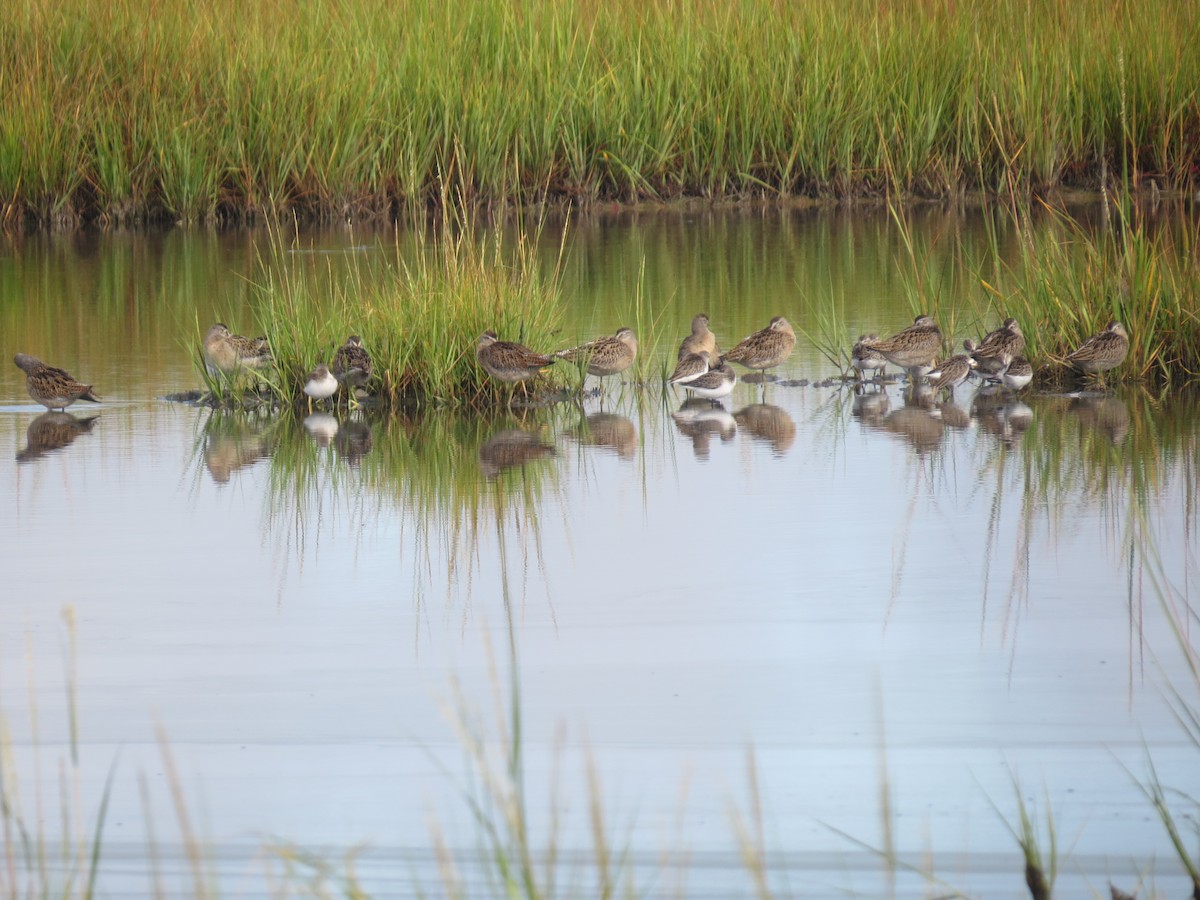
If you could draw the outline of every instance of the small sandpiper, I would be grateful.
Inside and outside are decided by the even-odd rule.
[[[708,372],[711,364],[710,354],[703,350],[697,353],[692,353],[681,358],[672,374],[667,378],[667,383],[671,385],[681,385],[693,381]]]
[[[977,345],[970,341],[964,341],[964,348],[977,364],[979,371],[987,375],[997,375],[1004,371],[1011,361],[1022,352],[1025,346],[1025,340],[1017,321],[1012,317],[1005,319],[1001,327],[987,334],[981,343]]]
[[[916,316],[913,324],[888,338],[873,342],[873,349],[885,357],[888,361],[909,371],[910,375],[919,377],[923,368],[927,372],[942,345],[942,335],[934,319],[927,315]]]
[[[738,363],[746,368],[763,372],[784,362],[790,355],[796,343],[795,335],[791,325],[784,316],[774,316],[767,327],[746,337],[724,355],[725,360]]]
[[[858,380],[865,380],[867,371],[884,369],[886,365],[886,358],[872,346],[878,339],[877,334],[865,334],[860,336],[857,342],[853,345],[851,353],[851,363],[856,373]]]
[[[966,381],[972,370],[976,365],[976,361],[964,353],[953,356],[938,368],[930,371],[928,375],[932,389],[936,392],[943,389],[947,389],[953,397],[954,388]]]
[[[79,400],[98,403],[101,399],[93,393],[92,386],[78,382],[65,370],[47,365],[37,358],[23,353],[17,353],[14,358],[14,363],[27,374],[26,385],[30,397],[49,410],[65,410],[67,406]]]
[[[691,325],[691,334],[682,341],[677,354],[677,362],[692,354],[698,354],[702,351],[707,352],[712,359],[718,358],[721,354],[715,336],[709,329],[709,316],[705,313],[699,313],[693,317]]]
[[[1015,392],[1019,392],[1033,380],[1033,368],[1030,362],[1023,356],[1017,356],[1010,362],[1005,371],[997,376],[993,376],[993,380],[998,379],[1003,386]]]
[[[323,401],[333,396],[339,388],[339,382],[326,365],[323,363],[318,365],[309,375],[303,387],[303,391],[309,398],[308,406],[311,413],[314,400]]]
[[[516,384],[533,378],[542,370],[555,363],[554,357],[536,353],[524,345],[514,342],[499,340],[495,331],[487,330],[479,337],[476,348],[476,360],[489,376],[501,382]],[[508,399],[511,406],[512,397],[511,392]]]
[[[727,396],[731,393],[737,380],[736,374],[732,368],[727,362],[725,357],[721,357],[716,365],[698,377],[682,384],[684,389],[700,397],[715,399]]]
[[[1089,338],[1077,349],[1067,357],[1067,361],[1088,374],[1100,374],[1121,364],[1127,355],[1129,347],[1128,333],[1120,322],[1114,320],[1109,322],[1105,329]]]
[[[332,373],[339,382],[347,386],[352,392],[353,388],[365,386],[373,375],[373,364],[370,354],[362,345],[361,338],[357,335],[350,335],[345,342],[337,351],[333,360]]]

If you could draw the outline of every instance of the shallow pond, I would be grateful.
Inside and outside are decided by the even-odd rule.
[[[348,871],[373,895],[490,893],[496,874],[482,817],[497,826],[510,860],[525,852],[502,825],[523,820],[534,867],[557,873],[556,894],[598,896],[606,875],[646,896],[756,896],[759,876],[782,896],[926,895],[928,871],[944,891],[1015,897],[1025,893],[1018,839],[1021,797],[1046,848],[1052,819],[1066,895],[1119,887],[1182,896],[1188,889],[1162,824],[1142,789],[1153,765],[1163,786],[1196,793],[1198,748],[1175,714],[1198,695],[1185,648],[1196,649],[1198,398],[1136,391],[1010,397],[963,386],[949,402],[893,383],[859,392],[845,384],[807,385],[838,373],[804,336],[775,384],[740,384],[720,407],[629,383],[544,409],[464,414],[229,414],[162,401],[164,393],[196,387],[195,338],[217,317],[248,329],[259,235],[165,234],[9,242],[0,258],[3,351],[35,353],[95,383],[105,403],[56,416],[31,405],[16,367],[0,368],[0,497],[3,501],[0,678],[7,847],[0,885],[65,881],[62,838],[85,857],[111,772],[98,890],[103,895],[344,893]],[[913,316],[898,298],[900,239],[885,213],[666,214],[572,225],[563,273],[572,337],[613,332],[640,291],[660,339],[642,341],[667,357],[701,308],[727,343],[783,313],[814,337],[832,307],[845,337],[900,328]],[[970,216],[927,213],[915,225],[936,250],[948,293],[972,279],[955,260],[979,235]],[[375,253],[374,235],[309,235],[296,246],[334,278],[344,257]],[[992,323],[943,299],[958,338]]]

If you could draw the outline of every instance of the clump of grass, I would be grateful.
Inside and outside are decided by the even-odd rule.
[[[1048,795],[1046,799],[1046,836],[1044,841],[1022,794],[1017,777],[1013,773],[1012,780],[1018,815],[1018,824],[1014,826],[989,796],[989,801],[1020,848],[1025,861],[1025,882],[1033,900],[1050,900],[1057,874],[1058,854],[1056,829]]]
[[[550,350],[561,318],[558,268],[547,272],[534,253],[535,239],[522,231],[510,240],[499,229],[486,232],[460,222],[445,222],[433,237],[423,230],[412,234],[408,246],[399,235],[393,245],[376,247],[369,255],[356,256],[343,275],[334,275],[332,267],[322,270],[317,259],[277,239],[263,265],[255,306],[258,332],[268,337],[275,363],[273,370],[250,373],[233,384],[206,377],[218,396],[262,387],[284,404],[302,400],[302,386],[317,363],[331,364],[336,348],[351,334],[358,334],[373,358],[375,374],[371,390],[385,406],[488,404],[508,398],[510,387],[493,384],[477,364],[474,352],[479,334],[491,328],[503,339],[520,341],[540,350]]]
[[[354,1],[337,5],[264,2],[249,12],[231,0],[157,3],[12,0],[0,24],[0,80],[7,100],[0,126],[0,216],[11,222],[245,221],[296,216],[336,221],[423,212],[447,184],[472,203],[637,201],[644,198],[911,194],[953,196],[972,188],[1015,194],[1113,178],[1187,189],[1195,177],[1200,62],[1191,0],[1163,0],[1148,10],[1132,2],[1020,3],[895,5],[853,0],[835,7],[743,0],[725,4],[563,3],[529,0],[493,4]]]

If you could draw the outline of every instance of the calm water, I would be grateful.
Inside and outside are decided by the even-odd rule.
[[[505,784],[503,750],[519,705],[525,808],[538,865],[557,847],[560,894],[595,896],[594,797],[624,882],[651,896],[753,896],[738,836],[765,847],[768,879],[785,896],[879,895],[890,888],[874,851],[891,843],[903,860],[970,894],[1023,896],[1015,783],[1043,830],[1050,810],[1061,847],[1060,884],[1067,895],[1119,886],[1179,896],[1187,890],[1163,828],[1137,784],[1152,761],[1165,786],[1195,793],[1198,750],[1171,711],[1175,690],[1195,708],[1198,688],[1183,648],[1196,649],[1198,398],[1189,395],[991,396],[961,387],[951,404],[887,389],[740,384],[722,408],[627,385],[577,403],[513,415],[394,417],[218,414],[156,399],[195,386],[194,339],[216,318],[250,330],[257,235],[176,234],[9,242],[0,256],[0,323],[5,356],[31,351],[95,383],[105,404],[48,417],[30,403],[16,367],[0,367],[1,711],[4,717],[4,798],[53,851],[43,867],[58,879],[60,837],[89,835],[111,770],[101,894],[134,895],[193,891],[187,833],[205,844],[204,875],[233,896],[269,894],[285,875],[281,846],[354,872],[376,895],[441,894],[455,877],[472,896],[489,892],[471,800],[490,796],[469,748],[482,740],[485,770]],[[572,229],[564,275],[573,337],[611,332],[626,320],[639,285],[671,352],[700,308],[726,345],[782,312],[812,335],[836,306],[847,346],[860,331],[893,331],[912,319],[900,296],[902,246],[886,215],[770,214],[609,220]],[[957,338],[979,332],[964,255],[983,242],[972,219],[931,214],[919,221]],[[332,278],[348,257],[376,254],[373,235],[316,235],[296,245]],[[803,337],[781,377],[815,382],[836,372]],[[922,879],[897,872],[897,894],[924,896]],[[454,876],[439,866],[437,846],[454,855]],[[312,874],[296,862],[295,891]],[[64,804],[84,818],[63,825]]]

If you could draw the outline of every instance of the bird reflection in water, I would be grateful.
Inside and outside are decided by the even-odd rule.
[[[941,415],[935,412],[934,392],[929,385],[913,382],[904,392],[905,405],[887,415],[882,422],[884,430],[903,438],[920,454],[931,452],[939,448],[944,436],[945,424]]]
[[[679,409],[672,414],[672,418],[679,432],[691,440],[696,458],[704,460],[710,457],[710,443],[713,436],[718,436],[723,444],[731,441],[736,434],[737,424],[733,416],[718,402],[699,398],[686,401]]]
[[[855,390],[851,414],[865,425],[872,427],[877,427],[881,425],[884,415],[888,412],[890,405],[890,396],[884,388],[877,388],[868,390],[859,385]]]
[[[1082,424],[1104,436],[1114,445],[1122,443],[1130,430],[1130,415],[1128,407],[1121,399],[1112,396],[1076,397],[1068,408]]]
[[[784,456],[796,441],[796,423],[785,410],[772,404],[759,403],[749,405],[733,413],[733,417],[739,427],[756,439],[769,443],[775,456]]]
[[[68,413],[59,411],[48,411],[31,420],[26,433],[26,447],[15,455],[18,463],[31,462],[70,445],[76,438],[91,431],[99,415],[78,418]]]
[[[555,447],[543,437],[544,429],[530,430],[518,428],[510,428],[493,433],[480,447],[478,453],[480,469],[487,478],[494,479],[507,470],[522,467],[528,463],[556,455]]]
[[[229,482],[233,474],[269,456],[273,448],[273,438],[262,421],[239,414],[213,411],[205,422],[203,452],[206,469],[217,484],[225,484]]]
[[[319,448],[328,448],[333,442],[339,431],[339,423],[337,418],[330,413],[318,412],[306,416],[303,421],[303,427]]]
[[[1019,443],[1021,438],[1031,425],[1033,417],[1032,409],[1026,404],[1016,399],[1012,393],[1002,388],[997,387],[980,390],[972,400],[971,414],[977,422],[982,432],[995,438],[1008,449],[1014,449]]]
[[[365,422],[353,417],[342,421],[334,440],[334,450],[338,457],[348,465],[352,467],[357,467],[365,456],[370,453],[373,447],[373,438],[370,426]]]
[[[638,449],[638,437],[636,429],[632,421],[626,417],[618,414],[600,412],[587,416],[574,432],[576,439],[583,445],[614,450],[621,459],[631,459],[635,457]]]

